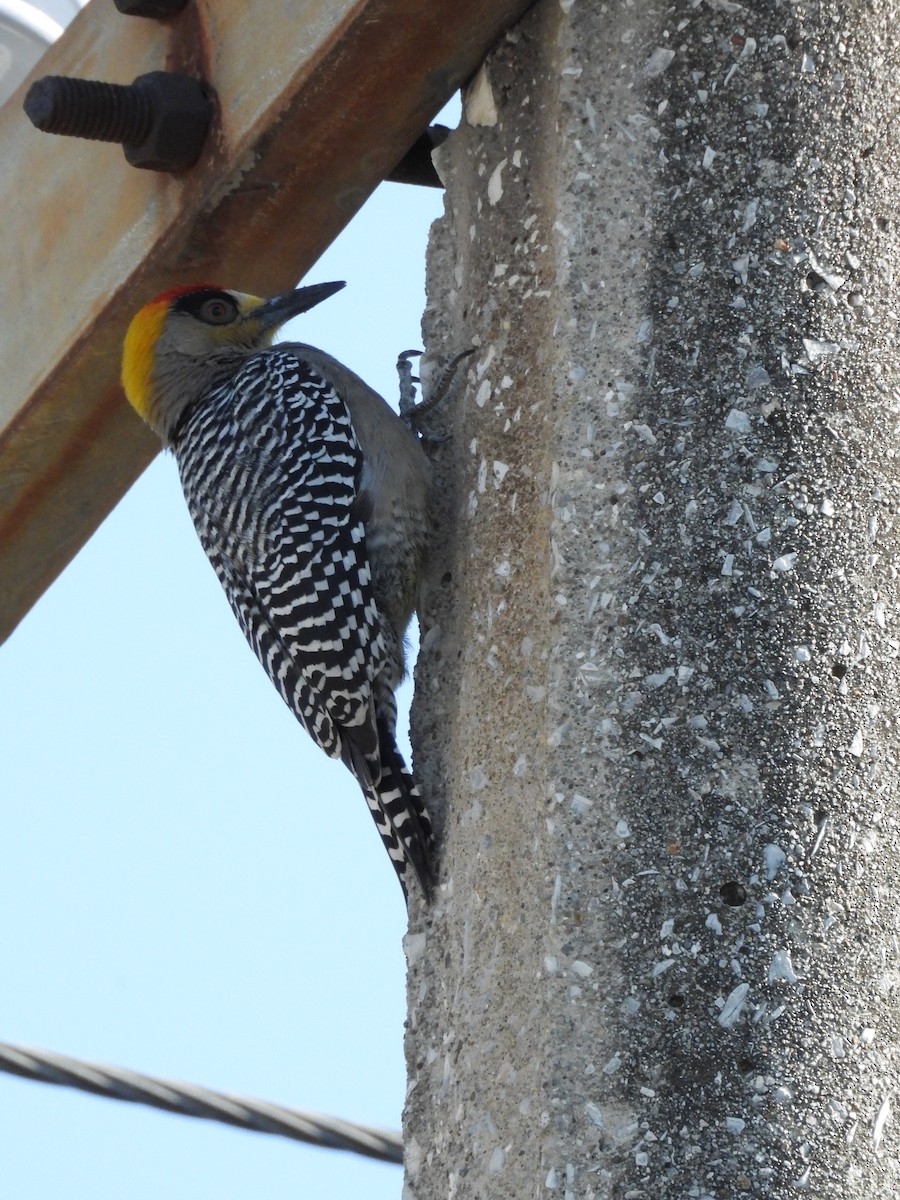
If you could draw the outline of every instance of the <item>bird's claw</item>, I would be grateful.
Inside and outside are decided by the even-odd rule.
[[[400,378],[400,415],[405,424],[425,442],[431,445],[437,445],[449,440],[449,435],[438,435],[430,432],[422,425],[422,419],[445,400],[455,378],[459,365],[475,352],[476,347],[470,347],[453,356],[429,381],[429,396],[416,404],[415,384],[421,382],[419,378],[412,375],[412,365],[409,360],[413,357],[420,357],[424,352],[412,350],[404,351],[398,356],[397,367]]]

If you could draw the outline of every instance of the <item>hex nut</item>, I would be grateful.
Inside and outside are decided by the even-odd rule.
[[[188,0],[114,0],[116,9],[124,15],[130,15],[162,20],[175,15],[186,6]]]
[[[132,166],[159,171],[180,171],[193,166],[198,159],[211,122],[213,103],[210,89],[198,81],[189,77],[166,72],[152,72],[135,78],[133,86],[148,95],[153,115],[149,132],[139,144],[127,143],[123,146],[126,159]]]

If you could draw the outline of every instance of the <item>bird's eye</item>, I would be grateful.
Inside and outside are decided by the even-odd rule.
[[[217,297],[206,300],[200,308],[199,313],[200,318],[210,324],[219,325],[228,323],[235,319],[237,312],[236,306],[231,302],[223,298]]]

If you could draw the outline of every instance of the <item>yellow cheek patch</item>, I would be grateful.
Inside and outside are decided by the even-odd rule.
[[[140,310],[130,323],[124,343],[121,378],[127,399],[142,418],[147,421],[153,393],[152,380],[156,344],[161,334],[168,310],[168,300],[161,297]]]

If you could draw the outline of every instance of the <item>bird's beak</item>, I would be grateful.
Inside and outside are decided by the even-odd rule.
[[[252,313],[252,318],[259,322],[262,330],[274,329],[296,316],[306,312],[346,286],[344,281],[317,284],[300,288],[288,293],[267,300]]]

